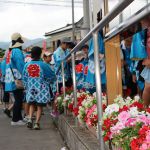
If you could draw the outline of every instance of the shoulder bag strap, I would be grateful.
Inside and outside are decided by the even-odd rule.
[[[15,78],[14,73],[12,67],[10,65],[10,69],[12,73],[14,80],[16,80],[16,76]]]

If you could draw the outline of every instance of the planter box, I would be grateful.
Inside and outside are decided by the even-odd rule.
[[[91,132],[94,132],[92,128],[90,132],[86,127],[75,126],[75,119],[72,115],[70,116],[60,115],[58,119],[57,125],[62,136],[65,142],[70,149],[71,150],[99,150],[99,144],[98,140],[94,134]],[[108,150],[108,148],[104,149],[107,150]]]
[[[92,127],[87,126],[88,130],[97,138],[98,138],[98,133],[97,133],[95,128],[91,126]]]

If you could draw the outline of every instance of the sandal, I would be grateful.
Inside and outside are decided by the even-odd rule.
[[[33,127],[33,123],[31,119],[29,119],[27,123],[27,128],[28,128],[32,129]]]
[[[35,131],[36,130],[40,130],[40,124],[39,123],[35,123],[34,126]]]

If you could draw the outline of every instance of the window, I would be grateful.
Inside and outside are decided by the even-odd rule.
[[[112,21],[111,21],[109,25],[110,25],[110,29],[114,28],[115,26],[119,24],[120,20],[124,21],[125,20],[127,19],[134,14],[139,10],[145,6],[149,3],[150,3],[150,0],[137,0],[133,2],[123,11],[121,18],[119,20],[119,16],[118,16]],[[120,0],[108,0],[108,10],[111,11],[117,4]]]

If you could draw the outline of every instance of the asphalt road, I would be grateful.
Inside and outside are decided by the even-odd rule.
[[[38,131],[32,130],[27,129],[26,126],[19,126],[21,127],[15,126],[11,126],[10,123],[11,120],[4,115],[1,108],[0,109],[0,150],[61,150],[64,145],[63,141],[58,131],[54,125],[53,126],[52,120],[48,114],[44,115],[41,122],[41,126],[42,130]]]

